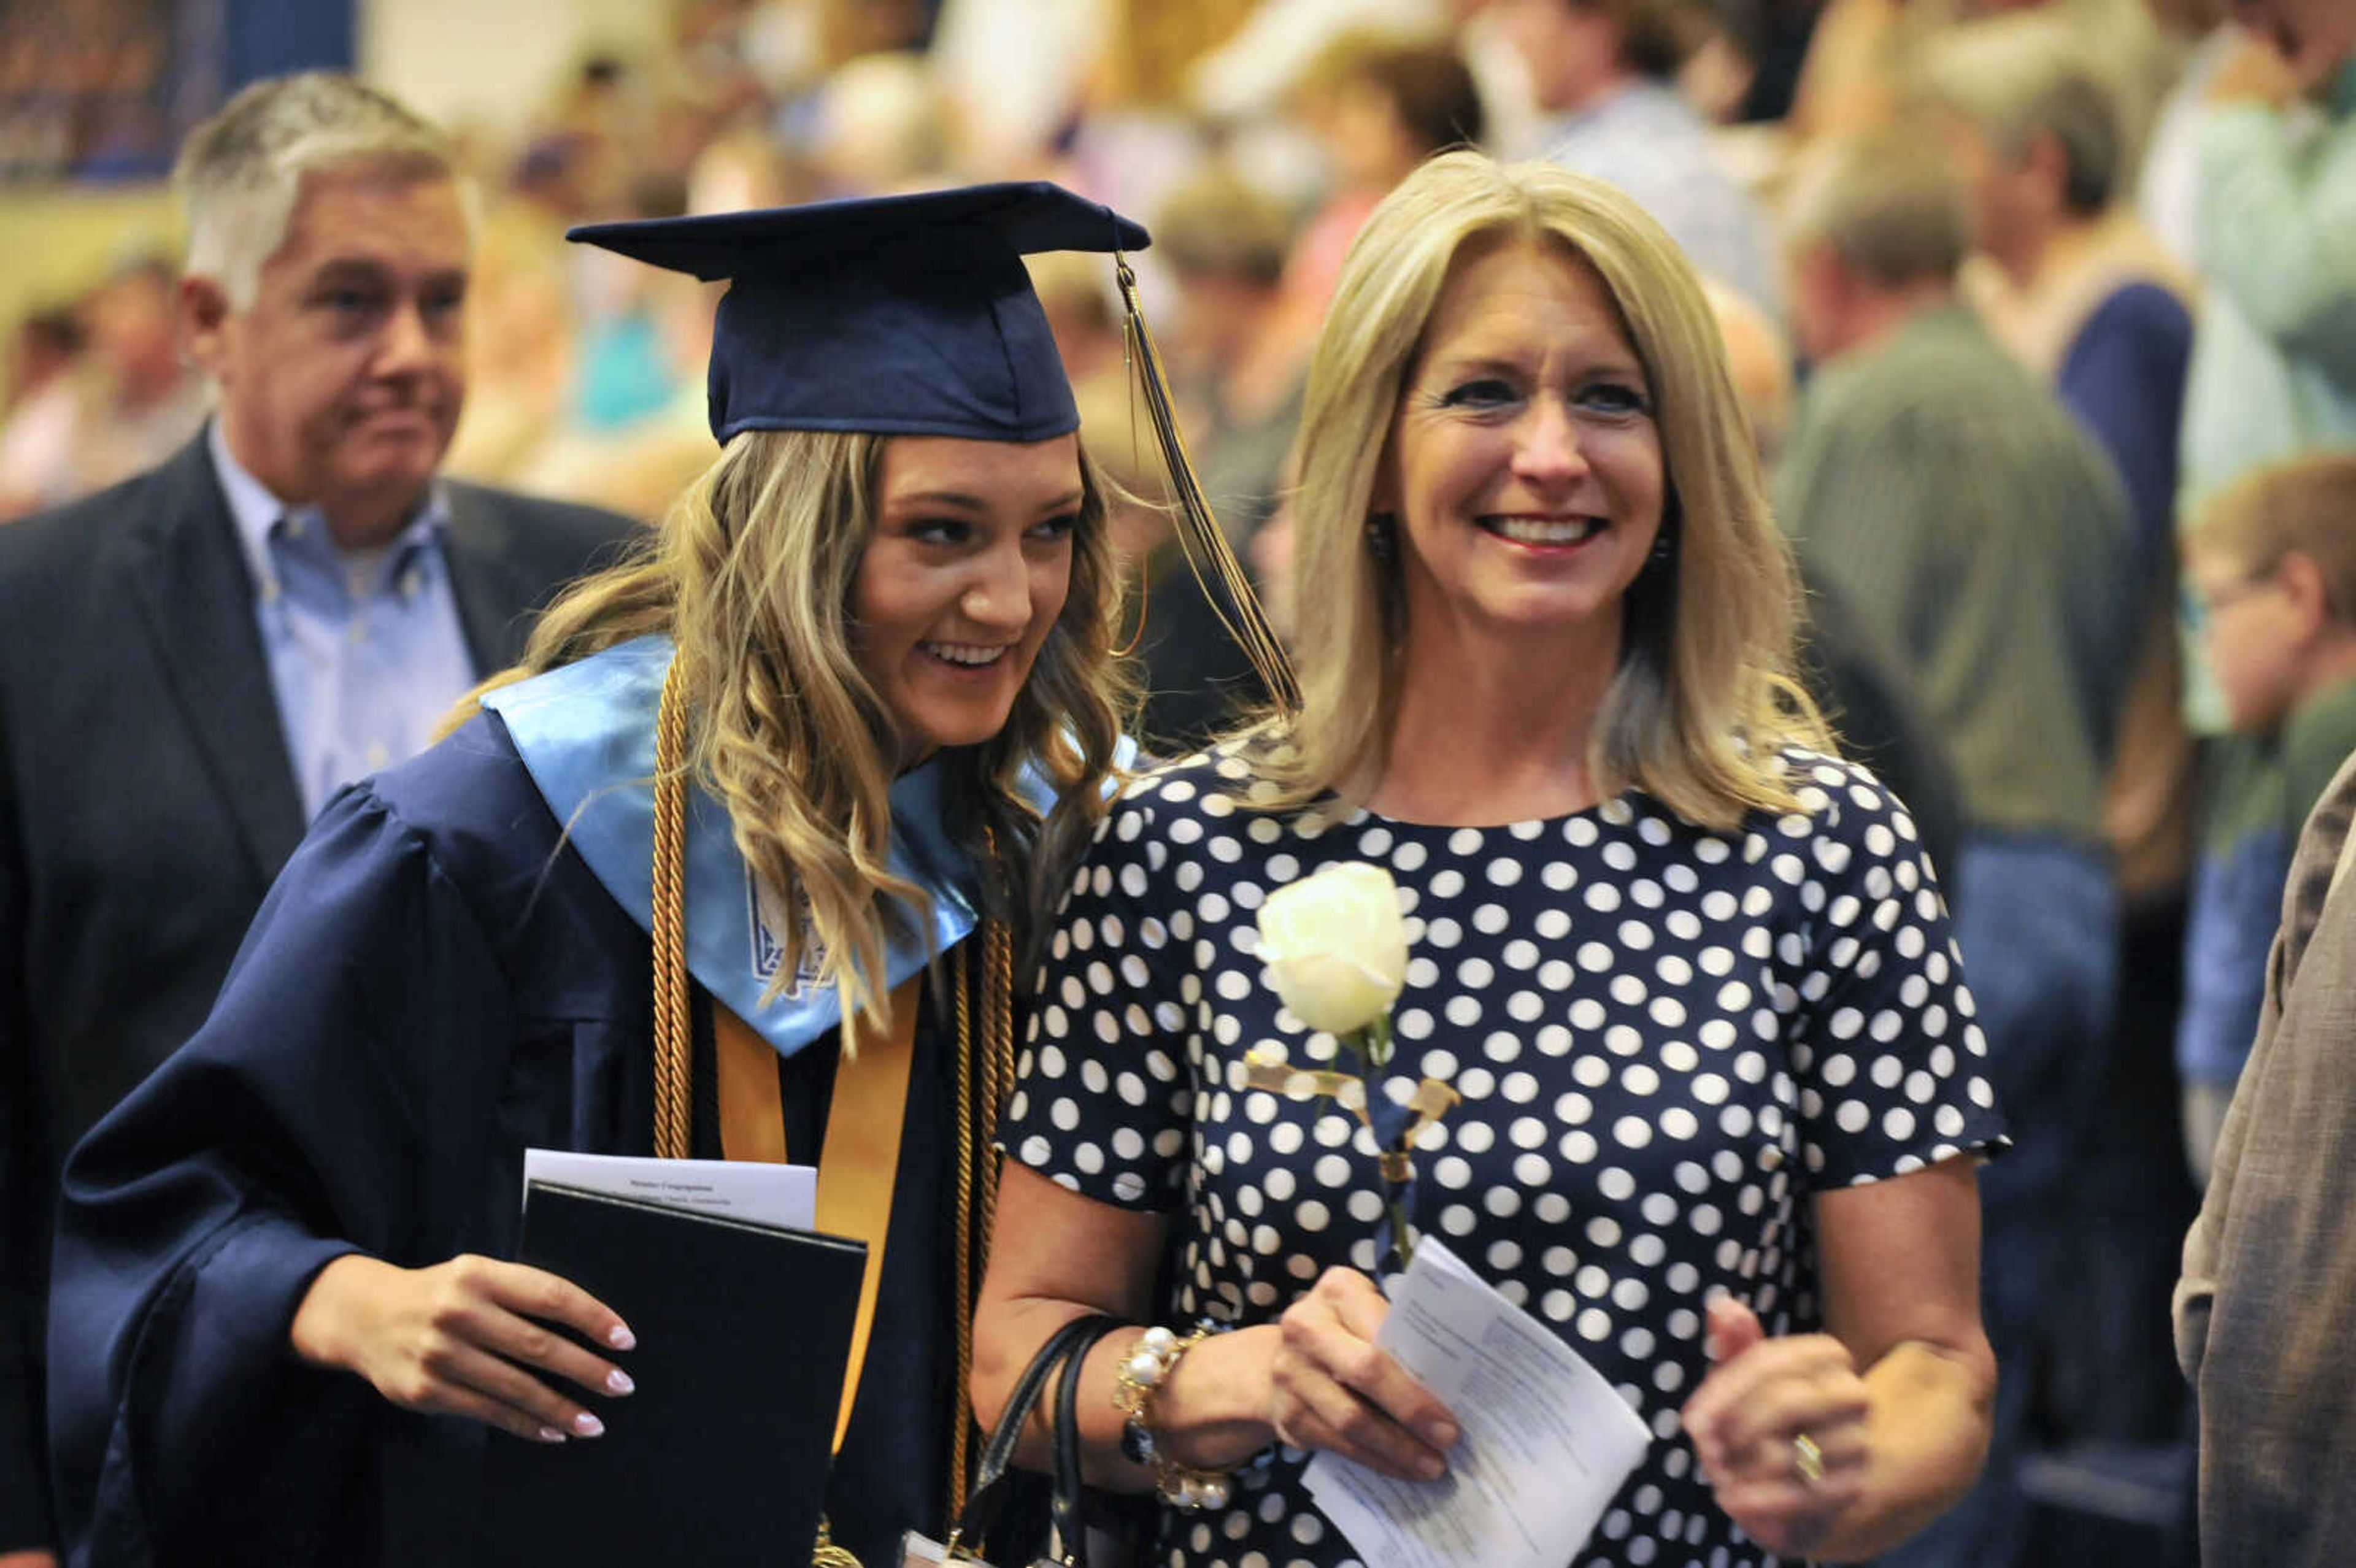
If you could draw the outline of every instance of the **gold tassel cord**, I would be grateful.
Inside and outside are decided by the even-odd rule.
[[[965,1504],[970,1448],[972,1327],[978,1279],[986,1259],[987,1231],[998,1188],[993,1133],[1012,1083],[1012,939],[1002,921],[984,920],[973,946],[980,955],[978,987],[962,944],[953,955],[958,1147],[954,1327],[957,1363],[947,1516],[954,1521]],[[658,704],[653,837],[652,977],[654,1008],[654,1146],[658,1157],[686,1158],[691,1151],[691,995],[684,957],[684,861],[686,709],[675,662]],[[813,1568],[860,1568],[856,1557],[833,1541],[823,1517],[812,1558]]]
[[[972,1325],[980,1277],[986,1268],[988,1232],[994,1212],[998,1160],[993,1141],[1004,1086],[1012,1083],[1012,942],[1004,923],[986,919],[975,937],[952,954],[958,1084],[958,1157],[956,1240],[957,1379],[948,1516],[952,1522],[962,1514],[969,1478],[971,1396]],[[966,958],[969,947],[980,952],[978,1007],[974,998],[976,977]]]
[[[983,1031],[985,1090],[981,1119],[982,1146],[980,1152],[982,1213],[994,1214],[999,1184],[999,1162],[993,1147],[996,1128],[1012,1088],[1013,1072],[1012,1000],[1012,938],[1005,924],[992,922],[984,932],[984,960],[987,975],[983,994]]]
[[[654,1152],[659,1158],[684,1158],[690,1156],[691,1005],[684,955],[685,699],[681,694],[678,662],[675,658],[664,682],[658,710],[653,840],[652,967],[655,1036]]]
[[[1118,261],[1116,275],[1125,311],[1124,335],[1177,505],[1174,529],[1191,568],[1203,584],[1214,613],[1241,647],[1281,712],[1297,713],[1300,699],[1292,667],[1240,563],[1200,489],[1170,401],[1163,366],[1139,303],[1134,273],[1124,257]]]
[[[959,1144],[957,1173],[956,1300],[961,1321],[956,1343],[958,1405],[951,1414],[951,1445],[947,1519],[953,1524],[961,1517],[967,1488],[970,1425],[971,1336],[964,1321],[971,1312],[975,1247],[973,1232],[975,1090],[976,1071],[966,944],[960,944],[952,954],[956,1051],[956,1124]]]
[[[811,1568],[863,1568],[858,1558],[846,1549],[831,1541],[830,1522],[822,1515],[811,1556]]]

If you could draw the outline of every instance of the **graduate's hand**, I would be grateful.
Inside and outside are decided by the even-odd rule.
[[[407,1269],[354,1253],[322,1268],[297,1309],[290,1331],[291,1347],[308,1362],[358,1372],[396,1405],[425,1413],[470,1416],[529,1440],[550,1443],[601,1435],[604,1424],[593,1412],[557,1392],[535,1370],[601,1394],[627,1394],[633,1386],[626,1373],[544,1325],[562,1325],[596,1342],[626,1351],[636,1341],[618,1317],[585,1292],[555,1275],[526,1265],[465,1254],[431,1268]]]
[[[1443,1451],[1456,1442],[1460,1433],[1449,1411],[1372,1342],[1389,1306],[1372,1281],[1354,1269],[1329,1268],[1310,1293],[1294,1303],[1280,1317],[1282,1339],[1272,1365],[1272,1421],[1279,1441],[1298,1448],[1330,1450],[1401,1480],[1433,1480],[1445,1472]]]
[[[1711,1303],[1707,1320],[1709,1349],[1716,1363],[1684,1407],[1680,1417],[1721,1509],[1754,1541],[1779,1556],[1810,1556],[1861,1495],[1870,1456],[1867,1422],[1868,1392],[1843,1341],[1825,1333],[1769,1339],[1753,1312],[1730,1296]]]

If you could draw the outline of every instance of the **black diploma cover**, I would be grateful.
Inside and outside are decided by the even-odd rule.
[[[529,1188],[519,1260],[566,1277],[613,1308],[635,1332],[637,1348],[611,1356],[637,1382],[632,1395],[602,1398],[562,1385],[606,1422],[604,1436],[539,1445],[493,1429],[487,1438],[481,1562],[586,1568],[808,1563],[819,1520],[866,1247],[861,1243],[534,1181]]]

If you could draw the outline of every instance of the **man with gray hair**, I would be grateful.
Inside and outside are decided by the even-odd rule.
[[[313,73],[255,84],[191,134],[176,172],[191,241],[177,298],[184,345],[217,387],[216,414],[194,441],[159,466],[91,498],[0,529],[0,1564],[45,1562],[54,1548],[39,1408],[48,1229],[59,1170],[74,1141],[201,1021],[265,891],[319,806],[342,785],[421,749],[455,698],[519,653],[528,614],[631,528],[623,517],[441,480],[436,472],[464,402],[464,321],[473,229],[468,192],[445,136],[391,100],[339,76]]]
[[[1983,1316],[2001,1375],[1984,1480],[1954,1511],[1883,1561],[1913,1568],[1999,1568],[2013,1562],[2023,1519],[2014,1472],[2027,1405],[2027,1349],[2040,1312],[2054,1207],[2094,1097],[2112,1010],[2119,917],[2097,812],[2136,623],[2126,493],[2108,461],[2048,389],[1996,345],[1955,293],[1971,235],[1963,187],[1938,143],[1894,131],[1826,143],[1798,175],[1787,213],[1794,317],[1803,347],[1818,368],[1791,432],[1776,506],[1809,577],[1830,585],[1890,654],[1932,730],[1946,742],[1963,799],[1957,863],[1939,869],[1954,907],[1954,935],[1976,1008],[1954,1029],[1981,1032],[2015,1147],[1980,1174],[1984,1220]]]

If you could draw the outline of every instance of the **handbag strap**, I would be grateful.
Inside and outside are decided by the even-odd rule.
[[[984,1445],[974,1479],[951,1534],[952,1555],[960,1543],[969,1546],[980,1541],[993,1524],[1002,1499],[1002,1485],[1025,1424],[1030,1420],[1052,1376],[1069,1360],[1076,1362],[1106,1334],[1123,1325],[1121,1319],[1106,1314],[1085,1314],[1062,1324],[1041,1347],[1011,1390],[1005,1406]],[[1066,1483],[1059,1457],[1054,1507],[1059,1531],[1067,1511],[1064,1497]],[[1076,1455],[1070,1490],[1076,1499],[1077,1492]],[[1063,1421],[1059,1420],[1057,1440],[1060,1445]],[[1076,1516],[1076,1504],[1067,1510]]]
[[[1077,1397],[1084,1362],[1096,1343],[1121,1325],[1120,1320],[1098,1315],[1067,1351],[1059,1385],[1053,1433],[1054,1466],[1051,1509],[1055,1532],[1073,1568],[1087,1568],[1086,1522],[1083,1514],[1083,1493]]]

